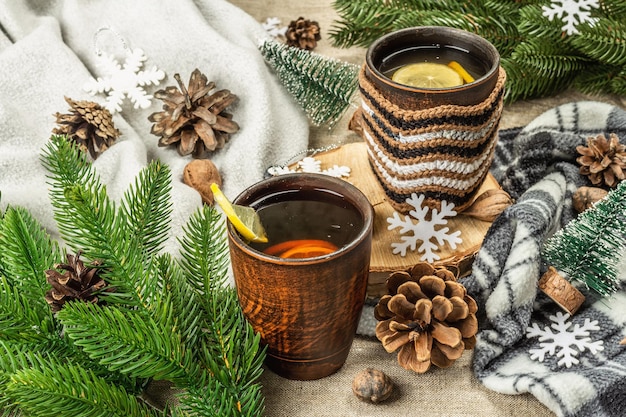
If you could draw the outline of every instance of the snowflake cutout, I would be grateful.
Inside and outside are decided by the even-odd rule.
[[[349,177],[351,172],[350,168],[346,166],[342,166],[334,165],[330,168],[322,169],[322,162],[313,157],[306,157],[297,163],[294,169],[283,166],[273,166],[268,168],[268,172],[271,176],[275,176],[293,173],[317,173],[331,176],[336,178]]]
[[[556,331],[556,334],[547,326],[542,330],[537,323],[533,323],[532,327],[527,328],[527,338],[538,337],[540,342],[540,348],[534,348],[529,350],[531,359],[543,362],[547,354],[561,359],[556,363],[560,366],[564,365],[568,368],[580,362],[576,356],[588,349],[593,355],[604,349],[602,340],[592,342],[588,336],[590,331],[600,330],[597,320],[592,321],[587,317],[581,327],[578,323],[570,331],[571,322],[565,323],[571,315],[558,312],[554,315],[548,316],[553,323],[550,327]]]
[[[557,18],[561,20],[565,23],[562,28],[568,35],[577,34],[579,33],[577,26],[584,23],[587,23],[592,26],[595,24],[598,19],[591,17],[591,8],[600,8],[599,0],[551,0],[551,6],[542,6],[543,15],[551,21]]]
[[[398,213],[394,212],[393,217],[387,218],[388,226],[388,230],[399,228],[402,235],[412,231],[413,235],[403,236],[401,238],[402,242],[391,244],[393,254],[399,254],[405,256],[408,249],[415,251],[417,246],[417,242],[421,240],[422,244],[417,249],[419,253],[423,253],[421,260],[433,263],[441,257],[434,252],[441,246],[447,243],[451,249],[455,249],[458,244],[463,243],[460,237],[461,231],[450,233],[448,227],[437,228],[447,224],[447,217],[451,217],[457,214],[452,203],[448,204],[444,199],[441,203],[441,212],[434,208],[431,213],[430,219],[427,218],[429,207],[422,207],[425,198],[424,194],[418,195],[414,193],[405,201],[414,208],[402,219]],[[418,221],[414,223],[411,216]],[[437,240],[437,245],[431,240]]]
[[[280,26],[281,22],[279,18],[275,17],[271,17],[266,19],[266,20],[262,25],[263,29],[272,37],[277,38],[285,35],[287,30],[287,26]]]
[[[105,93],[107,95],[104,106],[113,114],[122,110],[121,106],[125,97],[129,98],[136,108],[147,109],[151,104],[152,95],[148,95],[143,87],[151,84],[158,85],[160,81],[164,79],[165,73],[155,67],[144,71],[140,69],[147,58],[142,49],[126,49],[126,57],[123,66],[112,55],[102,56],[98,67],[107,75],[103,77],[93,78],[83,85],[84,90],[93,95]]]

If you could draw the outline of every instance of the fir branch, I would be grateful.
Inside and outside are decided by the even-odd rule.
[[[625,66],[626,62],[626,25],[622,22],[605,19],[599,19],[594,26],[588,25],[581,26],[579,35],[572,39],[572,44],[576,46],[581,52],[594,59],[605,64]]]
[[[100,416],[139,417],[156,416],[160,414],[141,402],[134,396],[129,394],[121,387],[112,385],[89,370],[72,364],[62,364],[52,358],[48,357],[44,361],[42,357],[32,361],[31,366],[16,370],[7,384],[5,394],[14,404],[19,404],[19,409],[30,415],[43,416],[53,416],[66,415],[90,417]]]
[[[350,104],[351,98],[357,90],[359,66],[341,61],[274,41],[270,40],[264,42],[259,46],[262,54],[266,60],[275,71],[282,83],[301,106],[313,124],[317,126],[327,124],[331,126],[335,124],[345,110]]]
[[[45,271],[64,258],[57,242],[53,242],[51,238],[29,212],[20,207],[10,207],[6,211],[0,224],[0,246],[2,250],[0,254],[4,270],[4,274],[11,285],[18,287],[23,294],[28,297],[30,301],[41,309],[49,312],[44,296],[49,287],[45,280]]]
[[[202,380],[202,373],[194,359],[192,349],[184,344],[182,338],[174,326],[168,327],[162,326],[168,319],[158,323],[146,314],[135,310],[122,310],[114,306],[102,307],[98,305],[78,302],[68,303],[56,316],[64,324],[67,335],[93,359],[112,370],[138,378],[153,378],[159,380],[169,380],[183,386],[199,384]]]
[[[203,206],[200,210],[193,214],[183,229],[183,236],[179,239],[181,250],[180,264],[189,282],[199,294],[210,292],[214,289],[223,287],[226,283],[228,263],[228,248],[225,233],[225,224],[222,217],[214,208]]]
[[[169,166],[156,162],[141,170],[132,187],[126,191],[118,216],[126,221],[125,230],[126,239],[132,239],[130,246],[142,247],[145,252],[145,256],[149,256],[161,250],[162,246],[168,235],[171,210],[171,202],[169,198],[171,189],[170,179],[171,173]]]
[[[542,256],[547,263],[566,273],[569,278],[583,283],[589,288],[604,296],[609,296],[619,288],[618,280],[619,266],[626,249],[626,181],[621,181],[617,188],[613,190],[605,197],[554,234],[551,238],[546,241],[542,250]]]
[[[260,346],[260,336],[254,332],[241,311],[235,290],[226,286],[227,249],[223,220],[214,208],[204,207],[190,218],[181,241],[181,265],[187,280],[196,288],[207,316],[200,351],[202,361],[209,371],[208,387],[190,387],[188,395],[180,399],[184,407],[201,415],[217,415],[221,416],[240,415],[261,416],[263,409],[264,399],[256,382],[262,373],[262,365],[265,355],[264,351]],[[212,409],[211,413],[201,414]]]
[[[38,303],[26,294],[21,292],[20,288],[16,286],[11,286],[5,277],[0,277],[0,341],[10,341],[25,342],[44,341],[50,339],[51,337],[56,338],[56,327],[48,306],[45,302],[43,307]]]

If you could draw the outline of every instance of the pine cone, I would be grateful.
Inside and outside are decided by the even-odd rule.
[[[290,46],[306,50],[313,50],[317,45],[317,41],[321,40],[320,28],[318,22],[309,20],[302,17],[300,17],[296,20],[290,22],[285,34],[286,40],[286,44]]]
[[[54,313],[59,311],[67,301],[80,300],[92,303],[98,303],[98,298],[97,293],[107,286],[106,282],[99,276],[97,268],[86,267],[80,258],[81,252],[78,252],[75,256],[66,254],[67,264],[58,264],[54,267],[65,271],[61,273],[54,269],[50,269],[45,272],[47,281],[53,287],[46,293],[45,298]],[[98,266],[99,262],[92,262],[92,266]]]
[[[467,294],[465,287],[456,281],[455,275],[445,268],[435,268],[427,263],[418,263],[410,271],[393,272],[386,282],[389,294],[382,297],[375,309],[375,317],[379,322],[376,327],[376,336],[382,343],[384,348],[390,353],[399,349],[398,362],[403,368],[420,373],[426,372],[430,367],[431,363],[442,368],[448,367],[461,356],[464,350],[474,348],[478,326],[476,315],[477,305],[473,298]]]
[[[207,82],[207,77],[195,68],[190,77],[189,85],[187,89],[178,74],[173,75],[179,84],[180,90],[173,86],[158,91],[153,95],[164,102],[163,111],[151,114],[148,118],[153,124],[151,133],[160,137],[158,146],[176,145],[180,155],[188,155],[193,153],[193,157],[200,158],[206,157],[208,153],[223,147],[229,139],[231,134],[239,131],[239,126],[231,120],[233,116],[223,110],[236,101],[237,97],[228,90],[223,89],[210,94],[215,87],[215,82]]]
[[[591,180],[592,184],[601,186],[605,185],[613,189],[620,181],[625,179],[626,163],[626,146],[620,143],[619,139],[616,134],[611,133],[608,140],[601,134],[595,137],[591,137],[587,138],[587,146],[580,145],[576,147],[577,152],[583,156],[577,157],[577,162],[581,165],[580,169],[580,173],[587,176]]]
[[[71,140],[77,143],[82,151],[88,151],[92,158],[95,159],[103,152],[111,146],[119,136],[120,132],[115,127],[109,110],[92,101],[75,101],[70,98],[65,97],[66,102],[70,105],[70,114],[55,113],[56,121],[59,126],[53,129],[53,134],[65,135]]]

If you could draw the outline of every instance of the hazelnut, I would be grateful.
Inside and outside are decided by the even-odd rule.
[[[352,389],[354,393],[360,400],[373,403],[378,403],[384,401],[389,398],[392,393],[394,384],[391,379],[382,371],[372,368],[366,368],[366,369],[358,373],[353,380],[352,385]]]
[[[204,203],[208,205],[213,205],[214,199],[210,186],[213,183],[217,183],[219,187],[223,184],[218,170],[215,164],[211,161],[207,159],[196,159],[187,164],[184,169],[183,176],[184,183],[197,190],[200,194]]]

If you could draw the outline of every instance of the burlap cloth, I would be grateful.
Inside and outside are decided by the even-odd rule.
[[[268,371],[264,372],[261,380],[266,398],[266,415],[270,417],[325,416],[480,416],[484,417],[521,415],[528,416],[552,416],[551,412],[531,395],[507,395],[488,390],[479,383],[471,371],[471,351],[467,351],[452,367],[444,370],[432,369],[422,376],[403,369],[396,363],[396,354],[387,354],[377,340],[357,338],[344,367],[334,375],[317,381],[289,381]],[[340,49],[333,47],[327,34],[338,17],[332,6],[332,0],[319,0],[311,3],[295,0],[231,0],[233,4],[237,5],[261,22],[270,17],[278,17],[285,25],[301,16],[319,22],[322,32],[322,38],[314,52],[360,65],[364,62],[365,48]],[[611,103],[626,109],[626,98],[589,96],[573,91],[567,91],[555,97],[519,102],[505,106],[501,122],[501,128],[522,127],[547,110],[567,102],[591,99]],[[351,392],[351,381],[358,372],[367,367],[373,367],[384,370],[396,383],[396,393],[385,403],[373,405],[359,401]],[[315,147],[361,141],[360,137],[346,128],[353,110],[349,110],[333,129],[311,127],[310,146]]]

